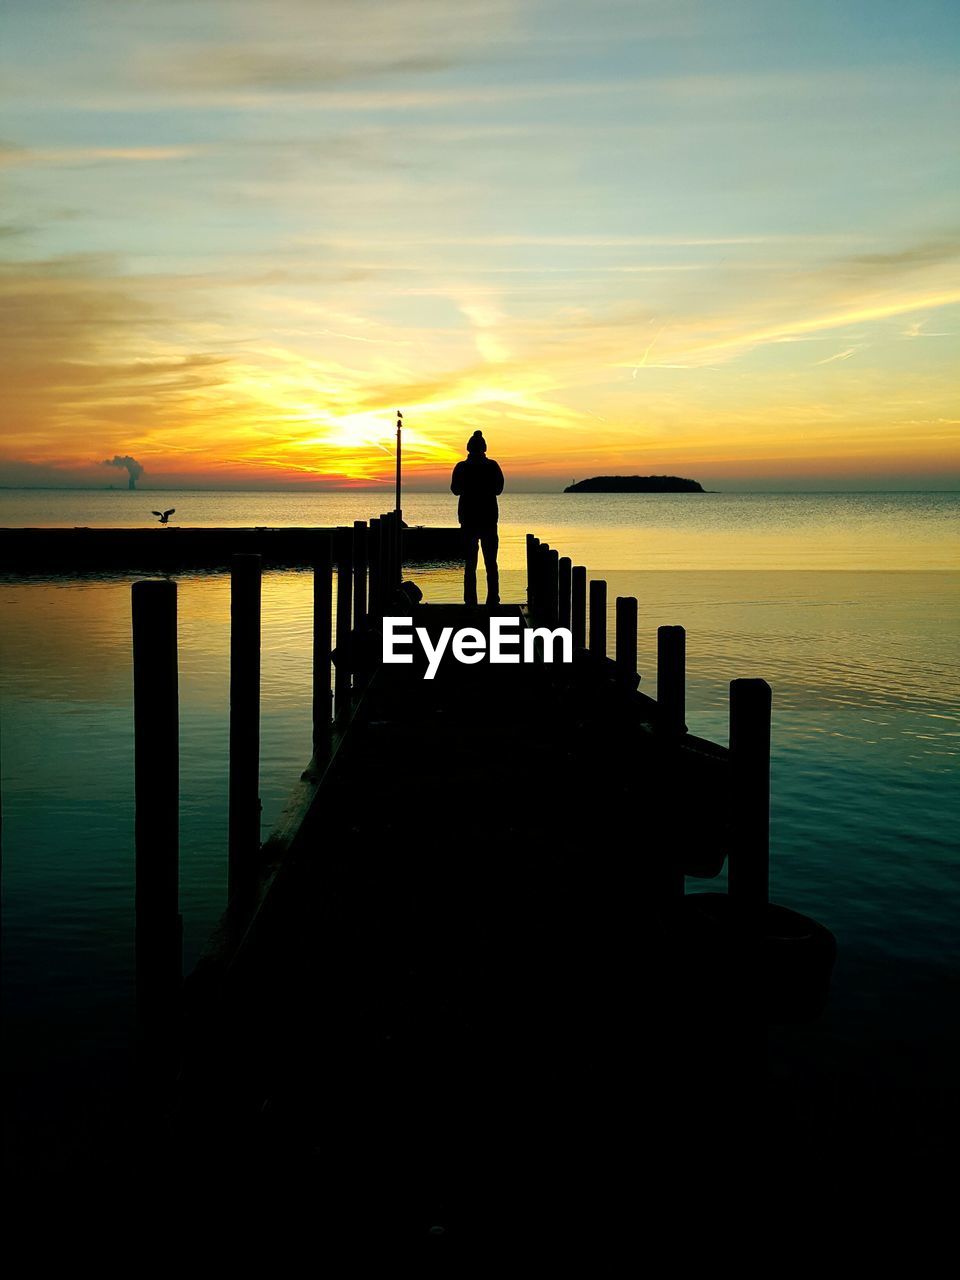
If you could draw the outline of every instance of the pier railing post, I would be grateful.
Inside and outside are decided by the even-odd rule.
[[[738,679],[730,683],[730,746],[732,770],[732,826],[728,868],[728,889],[731,902],[736,904],[745,923],[762,921],[769,894],[769,831],[771,714],[772,698],[770,686],[763,679]]]
[[[382,543],[381,548],[382,583],[382,606],[385,610],[392,595],[394,586],[392,565],[393,555],[392,545],[393,539],[393,531],[391,513],[382,513],[380,519]]]
[[[536,551],[539,541],[533,534],[527,533],[525,541],[526,549],[526,574],[527,578],[526,595],[528,610],[533,608],[535,590],[534,587]]]
[[[349,705],[351,689],[351,613],[352,547],[350,539],[344,537],[341,541],[337,558],[336,648],[337,657],[336,666],[334,708],[338,718]]]
[[[571,627],[571,585],[572,563],[570,557],[560,557],[558,563],[558,625],[567,628]]]
[[[228,874],[230,895],[248,888],[255,873],[260,841],[259,759],[260,739],[261,587],[261,557],[256,554],[233,555],[231,569],[229,828]]]
[[[353,573],[353,626],[358,629],[364,625],[367,612],[367,527],[365,521],[357,520],[353,525],[352,569]]]
[[[584,566],[573,566],[571,572],[571,621],[572,641],[574,649],[582,649],[586,647],[586,593],[587,571]]]
[[[538,541],[535,550],[533,568],[534,573],[533,592],[533,605],[532,614],[535,622],[540,623],[544,621],[545,615],[545,599],[546,577],[545,569],[546,557],[549,550],[548,544]]]
[[[635,684],[637,673],[637,645],[638,601],[633,597],[617,597],[615,603],[615,660],[619,675]]]
[[[135,863],[136,961],[138,1017],[143,1045],[153,1057],[168,1032],[181,976],[181,925],[179,911],[179,724],[176,585],[174,581],[136,581],[132,588],[135,778]]]
[[[686,732],[685,715],[685,629],[680,626],[660,626],[657,635],[657,701],[659,712],[659,728],[666,734],[680,735]]]
[[[547,553],[544,564],[545,580],[545,619],[548,626],[554,629],[558,624],[559,602],[559,554],[556,549],[550,548]]]
[[[592,653],[602,658],[606,656],[607,642],[607,583],[603,580],[592,580],[589,585],[589,648]]]
[[[314,571],[313,682],[313,744],[315,753],[322,753],[329,743],[331,724],[331,689],[332,573],[331,539],[328,533],[319,541]]]
[[[368,547],[369,577],[369,615],[378,618],[382,615],[382,521],[378,517],[369,521]]]

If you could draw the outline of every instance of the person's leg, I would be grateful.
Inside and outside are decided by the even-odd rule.
[[[476,572],[477,568],[479,535],[476,531],[463,528],[465,565],[464,570],[464,602],[469,605],[477,605],[477,581]]]
[[[499,541],[497,528],[495,525],[492,529],[484,531],[481,536],[481,540],[487,583],[486,605],[496,605],[500,603],[499,589],[498,550]]]

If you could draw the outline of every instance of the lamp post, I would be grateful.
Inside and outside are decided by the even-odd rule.
[[[401,475],[402,443],[401,439],[402,427],[402,412],[398,409],[396,428],[396,484],[395,505],[398,527],[402,527],[401,488]]]

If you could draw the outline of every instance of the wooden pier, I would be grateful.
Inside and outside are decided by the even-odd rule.
[[[0,528],[0,573],[17,574],[79,572],[172,572],[229,568],[234,554],[259,554],[264,567],[313,567],[321,548],[332,543],[335,560],[350,543],[353,529],[306,527],[209,528],[155,525],[147,528]],[[403,528],[404,560],[410,564],[463,560],[460,528],[418,527]]]
[[[195,972],[158,1000],[157,965],[146,965],[144,1040],[151,1095],[164,1098],[156,1148],[182,1178],[201,1177],[239,1197],[309,1213],[321,1237],[491,1241],[563,1239],[630,1229],[642,1196],[645,1214],[675,1213],[693,1191],[716,1198],[731,1145],[760,1159],[764,1027],[768,1019],[812,1017],[825,998],[834,952],[832,936],[814,922],[768,902],[770,687],[754,678],[732,683],[730,747],[689,734],[684,692],[685,635],[680,626],[659,629],[657,701],[646,695],[635,663],[643,602],[618,598],[613,643],[606,638],[606,586],[532,536],[527,539],[528,598],[491,608],[430,604],[402,580],[398,520],[390,513],[356,530],[338,569],[334,610],[330,544],[318,548],[315,586],[314,753],[276,830],[260,845],[256,807],[256,566],[246,558],[234,565],[236,647],[231,692],[231,901]],[[569,626],[575,641],[573,663],[462,664],[446,656],[434,680],[424,680],[422,664],[383,666],[379,659],[382,616],[404,616],[434,636],[444,627],[473,627],[488,637],[492,616],[516,617],[523,627]],[[176,862],[176,845],[149,792],[149,761],[138,763],[138,800],[151,814],[143,856]],[[180,921],[166,892],[165,923],[137,897],[149,938],[166,937],[164,973]],[[176,607],[167,584],[136,584],[141,618]],[[729,894],[685,894],[687,877],[715,877],[728,864]],[[331,716],[330,627],[336,629]],[[162,687],[175,699],[175,671]]]

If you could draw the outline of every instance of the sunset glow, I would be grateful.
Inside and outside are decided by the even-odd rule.
[[[143,487],[316,488],[390,483],[395,409],[404,410],[407,484],[442,488],[471,431],[482,427],[513,488],[549,489],[600,472],[669,472],[696,477],[708,488],[948,488],[960,485],[960,239],[956,214],[957,8],[950,4],[705,2],[580,5],[571,0],[395,0],[390,6],[361,0],[206,0],[120,5],[108,0],[13,1],[4,14],[3,226],[0,485],[119,485],[102,460],[130,454],[144,465]]]

